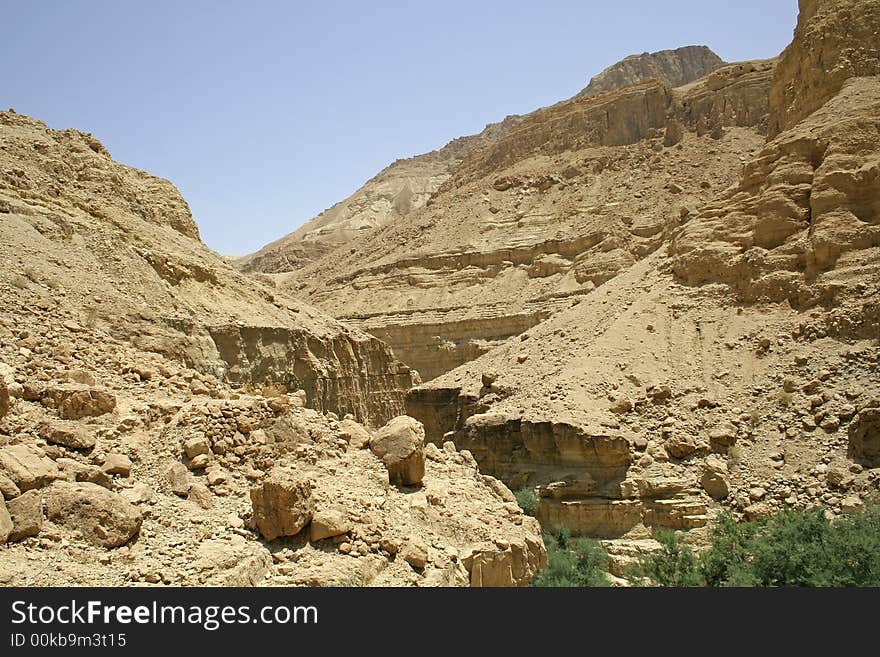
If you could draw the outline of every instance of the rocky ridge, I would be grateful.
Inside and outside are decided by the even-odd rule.
[[[680,48],[629,56],[607,68],[591,79],[587,87],[578,93],[576,97],[586,97],[640,83],[650,79],[660,80],[672,87],[679,87],[704,77],[723,65],[724,61],[706,46],[687,46]]]
[[[360,420],[380,424],[403,410],[403,394],[417,379],[379,340],[341,324],[322,313],[234,270],[202,243],[186,202],[169,182],[115,162],[93,136],[73,130],[55,131],[36,120],[10,112],[0,112],[0,239],[2,317],[13,327],[12,310],[27,307],[30,322],[47,328],[65,320],[102,339],[125,341],[142,350],[159,353],[220,381],[260,387],[266,384],[306,390],[308,406],[356,415]],[[31,353],[41,340],[33,334],[25,340]]]
[[[398,161],[383,170],[352,195],[309,221],[292,233],[272,243],[255,253],[232,261],[243,271],[275,274],[296,270],[321,259],[347,243],[357,241],[373,230],[397,221],[423,207],[450,177],[465,156],[477,149],[498,142],[524,118],[512,115],[499,122],[488,125],[480,134],[456,139],[437,151]],[[692,82],[708,74],[724,63],[706,46],[690,46],[685,48],[631,56],[598,75],[578,97],[593,95],[653,79],[674,87]]]

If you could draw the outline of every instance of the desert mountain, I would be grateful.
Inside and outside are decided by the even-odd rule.
[[[0,585],[128,585],[136,583],[252,585],[523,585],[547,562],[537,522],[523,515],[509,490],[495,479],[481,474],[469,453],[425,444],[422,424],[402,417],[405,392],[419,379],[378,339],[353,329],[234,270],[202,243],[188,207],[172,183],[116,163],[96,138],[74,130],[53,131],[39,121],[11,112],[0,112],[0,542]]]
[[[769,115],[768,97],[773,61],[732,64],[677,90],[656,79],[594,96],[576,98],[527,115],[502,138],[469,152],[426,207],[343,247],[344,252],[279,278],[282,288],[390,343],[398,356],[428,380],[472,359],[571,305],[664,244],[673,228],[735,180],[742,160],[762,146]]]
[[[268,245],[254,254],[235,260],[234,264],[245,272],[281,273],[295,270],[316,261],[339,246],[363,237],[372,230],[397,221],[423,207],[469,153],[500,140],[524,118],[512,115],[499,122],[488,125],[480,134],[456,139],[437,151],[395,162],[374,177],[352,195],[309,221],[296,231]],[[722,65],[723,61],[706,46],[692,46],[652,54],[634,55],[611,67],[592,80],[590,86],[578,95],[591,95],[651,79],[659,80],[671,86],[678,86],[695,81]]]
[[[660,80],[673,87],[682,86],[709,74],[725,63],[707,46],[687,46],[678,49],[632,55],[606,69],[591,79],[587,87],[579,93],[578,97],[594,95],[653,79]]]

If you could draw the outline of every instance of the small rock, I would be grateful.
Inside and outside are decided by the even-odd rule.
[[[191,501],[195,503],[200,507],[204,509],[210,509],[213,505],[213,497],[211,492],[205,484],[197,481],[192,483],[187,497]]]
[[[316,512],[312,518],[310,529],[310,540],[313,542],[345,534],[352,529],[352,525],[344,511],[333,509],[329,509]]]
[[[211,447],[210,442],[206,436],[203,435],[190,438],[184,442],[184,450],[188,458],[193,459],[197,456],[202,455],[209,455],[211,452]]]
[[[427,564],[428,556],[428,549],[426,544],[418,536],[411,536],[397,555],[414,568],[419,569],[424,569]]]
[[[106,458],[101,468],[105,473],[113,475],[119,475],[125,477],[130,475],[132,464],[131,460],[127,456],[120,454],[111,452]]]

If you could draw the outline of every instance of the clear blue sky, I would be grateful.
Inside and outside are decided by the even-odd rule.
[[[726,61],[775,56],[790,42],[797,15],[797,0],[738,0],[733,10],[727,0],[625,0],[594,2],[587,0],[444,0],[440,2],[276,1],[0,0],[0,105],[39,118],[54,128],[76,128],[95,134],[117,160],[172,180],[187,198],[207,244],[223,254],[246,254],[290,231],[350,193],[395,159],[429,151],[512,113],[524,113],[574,95],[597,72],[629,54],[706,43]]]

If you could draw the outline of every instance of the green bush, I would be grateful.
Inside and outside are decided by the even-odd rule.
[[[880,586],[880,506],[874,502],[830,522],[821,508],[783,511],[767,519],[739,523],[728,513],[722,513],[710,532],[710,547],[698,556],[669,532],[658,532],[657,537],[662,549],[641,558],[627,574],[635,584],[663,586],[732,586],[843,587]]]
[[[536,575],[530,586],[537,587],[601,587],[610,586],[606,571],[607,555],[604,550],[596,541],[585,538],[572,538],[568,529],[562,526],[557,526],[552,533],[544,533],[544,540],[548,555],[549,566]]]
[[[655,536],[656,540],[662,545],[660,550],[642,558],[635,564],[628,569],[627,575],[632,582],[638,585],[653,585],[667,587],[686,587],[701,586],[703,582],[698,558],[691,548],[680,543],[675,533],[670,531],[658,531]]]
[[[539,499],[538,496],[533,489],[528,488],[524,488],[515,492],[514,495],[518,504],[525,514],[532,516],[536,515],[539,503]]]

